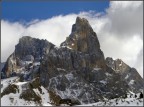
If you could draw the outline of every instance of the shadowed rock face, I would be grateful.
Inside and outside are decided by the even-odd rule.
[[[7,60],[3,68],[2,67],[1,76],[2,79],[8,77],[10,77],[14,71],[18,70],[17,69],[16,67],[17,67],[16,63],[16,59],[13,55],[12,53]]]
[[[112,98],[121,96],[128,91],[129,87],[126,83],[125,81],[121,80],[120,75],[116,73],[110,68],[106,65],[104,56],[102,51],[101,51],[99,42],[96,34],[91,27],[86,19],[82,18],[82,19],[78,17],[75,24],[73,25],[71,34],[66,39],[61,45],[60,48],[53,48],[45,57],[42,61],[41,64],[40,68],[41,74],[40,72],[41,83],[50,90],[52,90],[59,95],[62,99],[69,98],[73,98],[78,99],[82,103],[90,103],[101,100],[105,97],[108,98]]]
[[[96,33],[95,33],[87,20],[83,18],[82,19],[79,17],[77,17],[76,22],[72,27],[72,31],[70,35],[68,36],[70,37],[67,37],[66,41],[65,41],[60,45],[63,46],[67,46],[71,48],[76,51],[84,52],[89,53],[99,53],[101,52],[100,47],[100,46]]]
[[[93,103],[97,101],[102,100],[105,98],[109,98],[109,99],[122,96],[130,90],[133,91],[133,89],[128,81],[128,80],[123,79],[123,75],[125,71],[133,72],[137,72],[134,69],[130,68],[126,65],[121,68],[117,66],[120,62],[119,60],[117,65],[112,65],[113,60],[109,58],[110,62],[109,64],[107,59],[105,60],[103,52],[101,51],[99,42],[96,33],[95,33],[87,20],[83,18],[77,17],[76,22],[72,27],[72,32],[61,45],[59,48],[56,47],[51,43],[45,40],[41,40],[29,37],[29,36],[22,37],[17,45],[16,45],[14,53],[8,58],[4,68],[3,68],[2,72],[6,74],[7,78],[11,76],[11,73],[16,72],[20,74],[21,80],[30,80],[36,77],[40,77],[40,83],[51,92],[58,96],[62,99],[75,99],[81,103]],[[142,86],[138,79],[134,80],[138,82],[139,86]],[[40,65],[36,66],[38,65],[34,62],[40,62]],[[26,74],[21,73],[24,71],[27,71]],[[130,79],[135,78],[134,74]],[[132,85],[132,87],[136,87],[136,85]],[[25,69],[21,70],[22,66]],[[136,77],[139,78],[141,77]]]
[[[136,92],[136,93],[140,91],[141,89],[142,91],[144,87],[144,83],[142,78],[135,68],[132,68],[126,64],[120,59],[113,60],[112,58],[108,57],[106,59],[106,64],[110,67],[117,73],[121,75],[121,79],[122,77],[127,83],[130,87],[132,91]]]
[[[96,67],[97,64],[97,67],[105,67],[104,56],[103,52],[101,51],[99,41],[96,34],[93,30],[89,23],[86,19],[78,17],[77,16],[76,22],[72,27],[72,31],[70,35],[66,38],[66,42],[65,40],[61,45],[61,47],[67,47],[72,49],[73,50],[75,51],[73,52],[77,54],[75,55],[72,55],[72,57],[76,58],[76,55],[78,56],[82,56],[82,58],[79,58],[83,60],[82,62],[84,64],[82,65],[88,66]],[[90,64],[88,65],[87,65],[87,61],[92,61],[88,63]],[[81,54],[81,55],[79,54],[80,52]]]
[[[20,38],[19,42],[15,47],[15,51],[11,54],[7,60],[5,65],[3,69],[2,70],[3,74],[5,74],[5,77],[9,77],[11,76],[13,72],[18,72],[18,69],[25,65],[24,62],[25,61],[30,61],[32,62],[37,61],[41,61],[43,59],[44,55],[49,53],[50,49],[54,47],[55,46],[51,43],[45,40],[41,40],[27,36],[23,36],[25,37]]]
[[[1,65],[0,71],[1,71],[5,64],[5,62],[1,62],[1,63],[0,67]]]
[[[14,51],[15,56],[20,57],[18,58],[23,59],[28,55],[30,55],[36,59],[41,59],[44,55],[48,53],[49,51],[54,45],[49,42],[46,40],[41,40],[34,38],[32,38],[28,36],[23,36],[25,37],[20,38],[19,42],[15,47],[15,53]]]

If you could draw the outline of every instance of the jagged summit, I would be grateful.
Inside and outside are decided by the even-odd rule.
[[[93,31],[92,30],[92,28],[89,23],[87,19],[78,17],[77,16],[75,24],[73,24],[72,28],[72,32],[73,32],[77,31],[76,32],[80,31],[84,31],[85,29]]]
[[[31,39],[29,38],[33,39],[32,38],[31,36],[23,36],[18,40],[27,39]]]
[[[27,55],[32,55],[33,57],[38,59],[39,57],[39,59],[45,54],[49,52],[50,48],[54,46],[54,45],[46,40],[41,39],[43,40],[41,40],[37,38],[33,38],[29,36],[23,36],[23,37],[19,39],[19,43],[15,46],[15,52],[14,52],[16,56],[18,56],[22,59]]]
[[[89,23],[86,19],[78,17],[77,18],[75,24],[73,25],[71,35],[70,33],[69,37],[66,38],[66,41],[65,41],[60,45],[63,46],[69,47],[76,51],[91,53],[95,53],[98,52],[102,53],[100,49],[100,46],[99,41],[96,34],[93,30]]]
[[[109,57],[108,58],[107,56],[106,61],[107,66],[108,66],[114,70],[115,72],[120,74],[122,76],[120,77],[126,80],[124,81],[128,82],[126,83],[130,85],[130,87],[133,91],[134,92],[138,92],[138,89],[142,89],[143,86],[144,88],[144,82],[143,82],[141,77],[140,75],[135,68],[132,68],[125,63],[120,59],[113,60],[113,58]]]

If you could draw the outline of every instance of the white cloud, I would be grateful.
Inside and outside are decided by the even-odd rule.
[[[106,37],[106,34],[109,39],[111,38],[111,42],[106,40],[106,39],[101,43],[103,43],[102,46],[106,56],[110,56],[110,55],[115,58],[120,58],[132,67],[135,67],[141,75],[143,77],[143,35],[143,2],[141,1],[114,1],[110,2],[110,7],[105,11],[107,11],[107,15],[105,15],[105,19],[107,19],[107,21],[104,26],[103,29],[101,29],[99,37],[101,35],[105,35]],[[111,47],[111,50],[106,48],[108,48]],[[107,44],[107,46],[105,42],[109,42]]]
[[[97,34],[101,45],[101,48],[105,55],[105,58],[109,56],[115,58],[119,58],[123,60],[125,62],[132,67],[135,67],[141,75],[142,77],[143,75],[143,3],[140,1],[131,1],[133,2],[127,1],[113,1],[115,2],[110,2],[110,7],[106,10],[106,14],[101,13],[97,13],[94,11],[85,12],[81,12],[78,14],[70,14],[63,16],[61,15],[53,17],[49,19],[42,20],[36,19],[26,24],[27,26],[24,25],[19,22],[10,22],[3,20],[1,22],[1,37],[2,57],[2,61],[5,61],[6,59],[14,50],[15,45],[18,43],[18,39],[22,36],[26,36],[29,35],[33,37],[42,39],[46,39],[56,45],[60,45],[60,43],[64,41],[66,37],[70,34],[72,26],[75,22],[76,17],[79,16],[87,18],[92,26],[94,30]]]
[[[17,43],[19,39],[22,35],[21,35],[22,33],[25,29],[25,27],[21,24],[17,22],[13,23],[11,23],[7,21],[2,20],[1,23],[1,56],[2,60],[1,58],[2,61],[6,61],[7,57],[14,51],[15,45]]]
[[[141,1],[117,1],[113,2],[110,2],[110,8],[107,9],[107,17],[111,23],[112,25],[110,31],[117,35],[118,36],[123,38],[126,37],[131,36],[136,33],[140,34],[140,35],[143,39],[143,23],[142,25],[143,19],[143,2]]]

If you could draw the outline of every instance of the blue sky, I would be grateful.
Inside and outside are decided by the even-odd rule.
[[[50,18],[54,16],[61,15],[65,15],[71,13],[78,13],[82,11],[88,11],[92,10],[98,12],[105,12],[105,9],[109,7],[109,1],[89,1],[91,2],[85,1],[68,1],[70,2],[62,1],[60,2],[56,1],[52,2],[52,1],[39,2],[41,1],[34,2],[30,1],[32,2],[17,2],[3,1],[2,4],[2,19],[8,20],[11,21],[30,21],[34,19],[45,19]]]

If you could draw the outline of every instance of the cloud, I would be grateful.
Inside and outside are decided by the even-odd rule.
[[[110,4],[110,8],[107,9],[107,14],[108,12],[107,16],[109,19],[112,25],[111,24],[111,28],[110,31],[117,35],[118,33],[118,36],[123,38],[126,37],[130,36],[136,33],[137,33],[143,37],[142,35],[143,31],[143,23],[142,25],[143,19],[143,2],[141,1],[131,1],[133,2],[127,1],[114,1],[116,2],[111,2]]]
[[[108,56],[112,55],[112,57],[116,58],[120,58],[125,62],[132,67],[135,67],[141,75],[143,78],[143,53],[142,55],[143,49],[143,2],[141,1],[113,1],[111,2],[110,3],[110,7],[106,10],[107,14],[103,17],[108,21],[106,21],[104,26],[99,33],[101,35],[106,35],[109,40],[104,39],[102,43],[102,47],[104,51],[106,56]],[[111,48],[111,49],[109,48],[110,46]],[[107,44],[105,43],[108,42]]]
[[[143,78],[143,3],[140,1],[111,1],[110,4],[109,8],[106,9],[106,13],[98,13],[94,11],[82,12],[81,12],[77,14],[68,14],[64,16],[62,15],[55,16],[51,18],[43,20],[37,19],[34,20],[25,24],[18,22],[11,22],[4,20],[1,21],[1,41],[2,53],[1,55],[2,61],[5,61],[6,59],[14,50],[15,45],[18,43],[18,39],[22,36],[31,36],[36,38],[45,39],[46,39],[51,42],[58,46],[62,42],[66,39],[66,38],[71,32],[72,24],[74,24],[77,16],[83,17],[88,19],[94,30],[96,32],[101,45],[101,48],[105,55],[105,57],[113,57],[114,59],[119,58],[132,67],[135,67],[141,75]]]
[[[22,35],[21,36],[22,32],[26,29],[25,28],[21,23],[17,22],[12,23],[7,21],[2,20],[1,23],[1,59],[2,61],[6,61],[7,57],[13,52],[15,48],[15,44],[17,43],[19,39]]]

